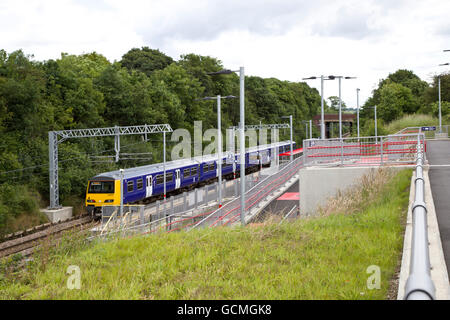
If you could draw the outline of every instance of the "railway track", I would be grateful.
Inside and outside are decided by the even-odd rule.
[[[71,220],[66,222],[62,222],[55,225],[50,225],[36,232],[0,243],[0,259],[15,254],[20,254],[24,257],[31,255],[40,244],[41,241],[47,237],[52,236],[57,237],[66,231],[79,227],[85,230],[95,225],[90,216],[85,216],[78,219]]]

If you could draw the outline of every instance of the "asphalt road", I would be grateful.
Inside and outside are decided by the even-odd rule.
[[[434,201],[441,239],[447,269],[450,277],[450,167],[431,167],[429,173],[430,182]],[[450,140],[437,140],[433,141],[429,140],[427,143],[427,155],[430,165],[450,165]]]

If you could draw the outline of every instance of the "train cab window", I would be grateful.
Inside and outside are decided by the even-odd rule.
[[[193,167],[192,169],[191,167],[191,176],[196,176],[197,174],[197,167]]]
[[[114,181],[91,181],[89,185],[89,188],[88,193],[114,193]]]
[[[134,181],[128,181],[127,184],[127,191],[128,193],[133,192],[134,188]]]
[[[137,188],[138,190],[142,190],[143,188],[143,179],[141,178],[137,180]]]
[[[190,176],[190,170],[191,169],[187,168],[183,170],[183,174],[184,178],[186,178]]]

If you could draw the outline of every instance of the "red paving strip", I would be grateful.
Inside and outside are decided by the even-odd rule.
[[[276,199],[277,200],[300,200],[299,193],[300,192],[287,192],[283,194],[283,195]]]

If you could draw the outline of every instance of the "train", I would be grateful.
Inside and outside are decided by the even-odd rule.
[[[100,217],[103,206],[120,206],[122,192],[123,196],[122,204],[145,204],[164,198],[164,167],[163,163],[154,164],[125,169],[123,171],[123,184],[121,185],[121,174],[120,170],[101,173],[90,179],[87,186],[85,204],[88,213],[95,218]],[[165,163],[166,179],[166,197],[174,195],[216,181],[218,177],[218,154],[199,156],[187,159],[169,161]],[[290,141],[285,141],[246,148],[245,161],[246,165],[245,172],[247,174],[258,170],[262,167],[270,166],[273,151],[277,148],[279,154],[290,151]],[[222,157],[222,179],[232,179],[239,177],[240,167],[240,154],[224,153]],[[297,145],[293,141],[293,149]]]

